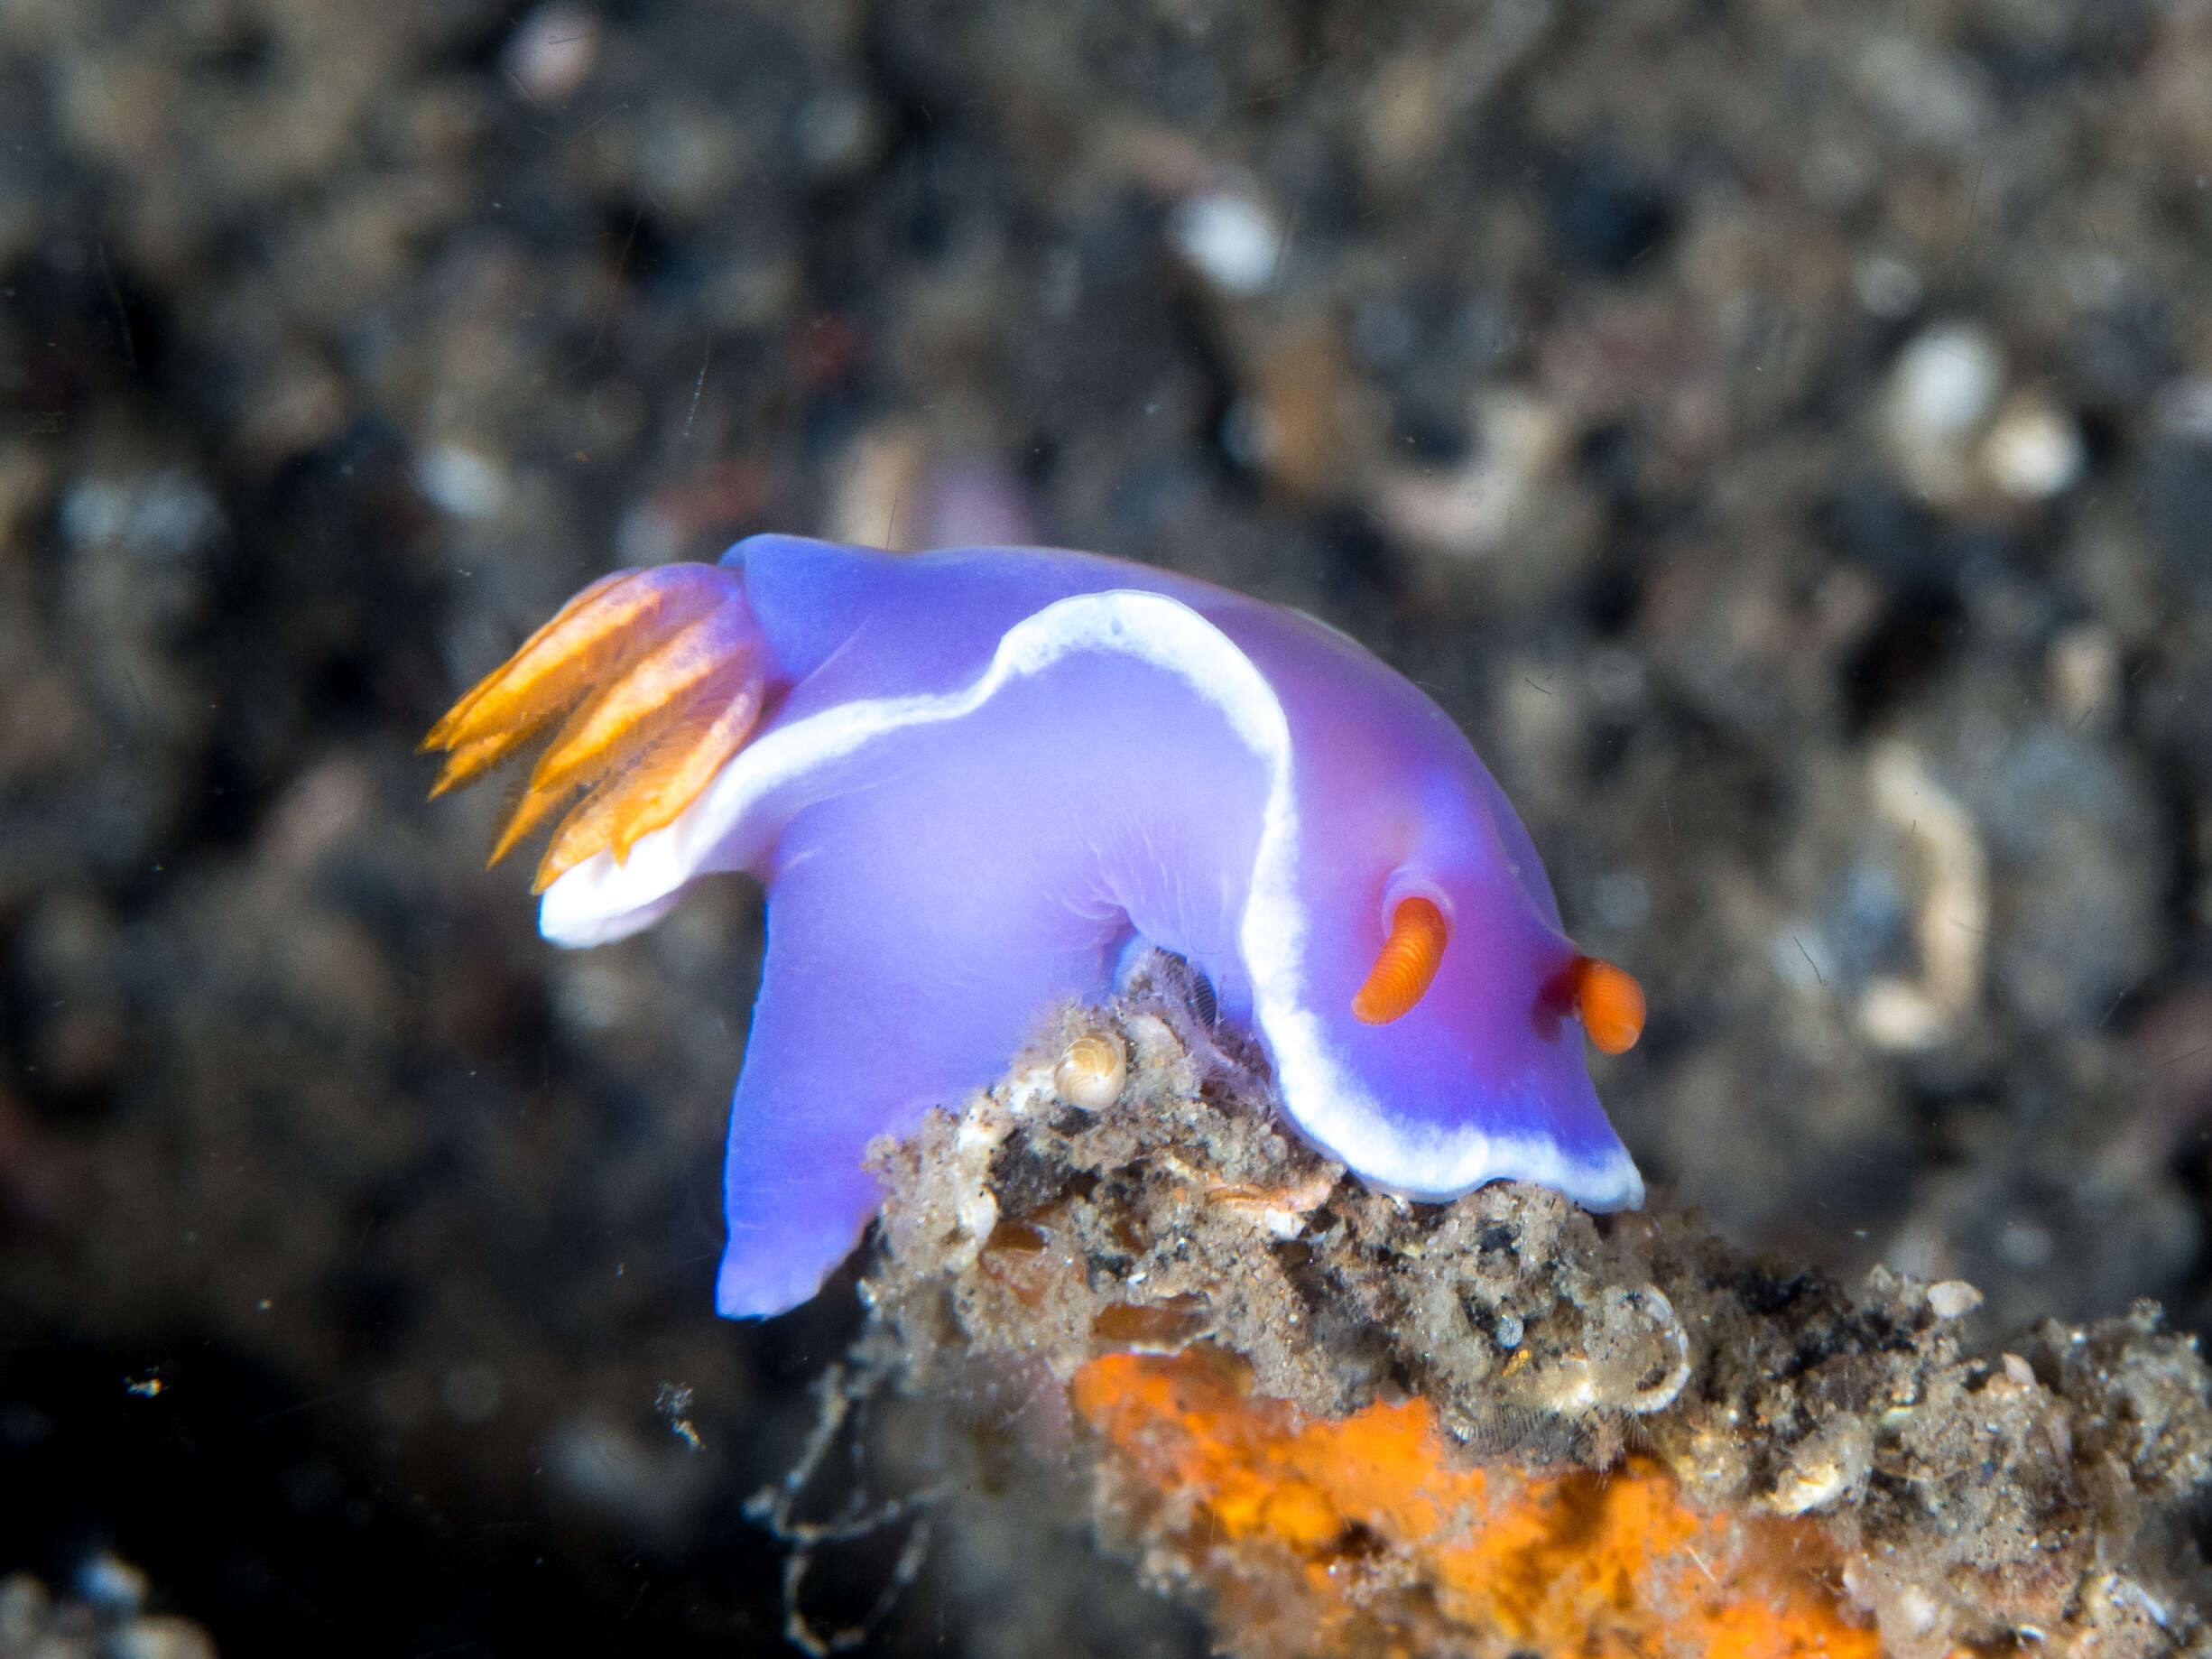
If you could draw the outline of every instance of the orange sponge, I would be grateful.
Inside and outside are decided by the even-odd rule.
[[[1609,1471],[1548,1475],[1474,1467],[1440,1430],[1425,1401],[1375,1404],[1339,1421],[1310,1420],[1285,1404],[1251,1395],[1241,1362],[1213,1349],[1195,1349],[1170,1358],[1112,1354],[1084,1365],[1070,1384],[1074,1406],[1100,1438],[1117,1507],[1156,1561],[1166,1560],[1208,1589],[1245,1653],[1410,1655],[1433,1650],[1522,1652],[1588,1659],[1788,1659],[1795,1654],[1878,1659],[1880,1642],[1838,1604],[1837,1551],[1815,1523],[1706,1513],[1690,1507],[1662,1468],[1634,1457]]]

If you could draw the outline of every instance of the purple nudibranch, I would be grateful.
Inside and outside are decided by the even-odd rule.
[[[565,947],[615,941],[656,922],[701,875],[749,870],[768,891],[766,960],[734,1103],[724,1182],[728,1235],[716,1299],[727,1316],[772,1315],[808,1299],[861,1236],[880,1199],[864,1148],[995,1079],[1053,1004],[1103,999],[1133,941],[1188,958],[1271,1059],[1283,1113],[1303,1135],[1370,1182],[1411,1198],[1445,1199],[1502,1178],[1536,1181],[1597,1211],[1638,1206],[1643,1182],[1595,1096],[1581,1037],[1614,1052],[1634,1042],[1644,1009],[1634,979],[1573,946],[1528,833],[1461,732],[1426,695],[1349,638],[1302,615],[1172,574],[1083,552],[995,547],[903,556],[785,536],[754,536],[713,566],[673,565],[603,578],[455,707],[424,743],[451,752],[436,793],[476,778],[562,716],[497,852],[573,801],[540,871],[541,933]]]

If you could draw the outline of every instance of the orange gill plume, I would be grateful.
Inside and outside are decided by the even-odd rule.
[[[745,742],[760,712],[765,685],[758,635],[736,570],[696,563],[615,572],[580,592],[506,662],[460,699],[430,732],[421,747],[448,753],[431,798],[472,783],[564,716],[495,841],[489,862],[495,864],[549,819],[569,807],[536,873],[532,890],[541,892],[564,872],[606,848],[622,862],[639,838],[672,821]]]
[[[1352,1001],[1354,1017],[1367,1024],[1384,1024],[1402,1017],[1417,1005],[1435,978],[1448,938],[1447,924],[1437,904],[1418,895],[1402,900],[1394,911],[1392,929],[1368,976]]]

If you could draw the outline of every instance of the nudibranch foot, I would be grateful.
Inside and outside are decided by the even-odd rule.
[[[568,809],[536,873],[532,891],[542,892],[569,869],[606,849],[622,863],[638,839],[673,821],[748,740],[759,717],[765,691],[765,649],[736,570],[717,566],[675,564],[652,570],[617,571],[584,590],[503,664],[466,694],[425,737],[423,748],[449,752],[432,798],[474,781],[563,718],[495,839],[488,862],[495,864],[550,819]]]
[[[854,1247],[880,1202],[880,1187],[864,1165],[870,1141],[912,1129],[930,1104],[953,1103],[999,1076],[1048,1008],[1067,1001],[1100,1001],[1107,989],[1109,922],[1062,904],[1050,884],[980,882],[956,826],[928,820],[938,754],[876,787],[841,794],[808,809],[796,829],[803,848],[776,876],[760,989],[734,1101],[724,1175],[729,1245],[717,1280],[717,1308],[731,1318],[776,1312],[802,1298]],[[865,845],[887,850],[866,861],[837,858],[835,848]],[[977,779],[985,811],[1005,802]]]

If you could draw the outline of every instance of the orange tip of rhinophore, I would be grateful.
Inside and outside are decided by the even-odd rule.
[[[1574,1006],[1593,1044],[1608,1054],[1623,1053],[1637,1043],[1645,1022],[1646,1006],[1643,990],[1634,977],[1612,963],[1586,956],[1578,961],[1572,973]]]
[[[1384,1024],[1401,1018],[1417,1005],[1435,978],[1448,938],[1448,929],[1439,907],[1427,898],[1411,897],[1400,903],[1393,914],[1392,929],[1368,976],[1350,1005],[1355,1017],[1366,1024]]]

